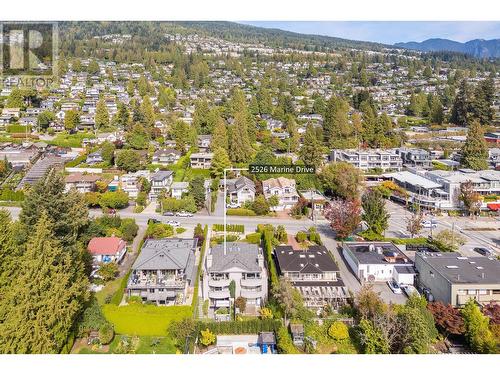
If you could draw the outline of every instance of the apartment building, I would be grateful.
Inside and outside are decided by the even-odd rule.
[[[368,150],[355,149],[335,150],[330,153],[330,161],[339,161],[346,162],[364,171],[375,169],[380,169],[383,171],[399,171],[402,169],[403,163],[401,156],[395,149],[382,150],[376,149],[366,149]]]

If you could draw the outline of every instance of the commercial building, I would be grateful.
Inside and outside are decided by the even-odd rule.
[[[434,299],[453,306],[462,306],[472,298],[480,304],[487,304],[491,302],[500,302],[500,263],[497,259],[481,256],[465,257],[460,254],[455,252],[449,253],[434,253],[422,252],[416,254],[415,260],[415,264],[418,274],[418,282],[421,287],[428,288]]]

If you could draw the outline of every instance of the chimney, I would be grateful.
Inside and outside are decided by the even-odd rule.
[[[461,275],[457,274],[457,281],[460,281],[460,276]]]
[[[264,258],[262,254],[262,253],[259,252],[257,259],[258,261],[258,265],[262,270],[264,267]]]
[[[484,279],[485,278],[485,274],[483,271],[481,274],[481,278]]]
[[[213,261],[211,250],[208,255],[207,253],[206,261],[206,265],[207,269],[211,268],[212,264],[212,259]]]

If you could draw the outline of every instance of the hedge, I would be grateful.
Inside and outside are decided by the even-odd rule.
[[[255,244],[259,245],[261,243],[262,237],[261,233],[251,233],[246,236],[246,240],[248,243]]]
[[[23,191],[16,191],[6,188],[5,188],[0,191],[0,201],[18,201],[16,202],[24,201],[25,196]]]
[[[277,285],[278,281],[278,276],[275,264],[273,258],[273,243],[274,233],[270,230],[266,230],[264,233],[263,243],[263,247],[265,251],[266,255],[267,264],[267,268],[269,271],[269,275],[271,283],[271,286]]]
[[[212,333],[216,334],[257,334],[261,332],[277,332],[281,325],[281,320],[267,319],[263,320],[259,319],[251,319],[249,320],[238,321],[210,322],[199,322],[197,327],[198,331],[209,329]]]
[[[195,317],[198,309],[198,297],[200,278],[203,267],[204,254],[208,245],[208,225],[205,225],[203,233],[204,237],[203,243],[201,247],[199,264],[197,269],[195,285],[193,295],[192,306],[193,314]]]
[[[256,214],[253,210],[242,208],[237,208],[233,209],[227,209],[226,214],[230,216],[256,216]]]
[[[240,224],[226,224],[226,228],[227,232],[240,233],[244,233],[244,225]],[[213,230],[217,232],[223,232],[224,230],[224,225],[222,224],[213,224]]]
[[[118,290],[114,293],[111,299],[110,303],[117,306],[121,303],[125,290],[126,289],[128,280],[132,271],[132,269],[130,269],[122,279],[119,286]]]
[[[14,125],[7,125],[6,129],[8,133],[31,133],[31,127],[30,125],[26,126],[17,124],[12,124]]]

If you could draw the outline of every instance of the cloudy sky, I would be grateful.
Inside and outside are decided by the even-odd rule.
[[[446,22],[426,21],[419,22],[415,21],[388,22],[384,21],[369,22],[363,21],[313,21],[244,21],[243,23],[261,27],[274,28],[307,34],[318,34],[356,40],[379,42],[389,44],[413,41],[419,42],[431,38],[444,38],[464,42],[474,39],[495,39],[500,38],[500,22],[481,21],[477,22],[460,22],[450,21]]]

